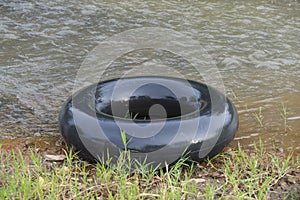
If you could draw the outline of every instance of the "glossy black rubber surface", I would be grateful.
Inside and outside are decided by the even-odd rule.
[[[60,131],[66,143],[78,151],[81,157],[90,160],[102,158],[106,158],[108,150],[111,156],[117,156],[119,150],[124,149],[124,146],[120,132],[120,124],[126,127],[134,133],[126,132],[126,137],[128,141],[127,148],[140,159],[144,160],[146,156],[153,155],[150,162],[162,163],[170,157],[178,159],[184,153],[183,150],[195,161],[200,161],[205,157],[214,155],[222,151],[225,146],[233,139],[238,127],[238,116],[235,108],[229,99],[213,88],[201,83],[193,81],[187,81],[179,78],[157,77],[134,77],[132,78],[116,79],[98,83],[87,87],[81,90],[67,100],[61,110],[59,117],[59,125]],[[150,124],[154,129],[157,127],[163,127],[154,135],[149,135],[149,137],[140,137],[141,132],[130,129],[130,126],[146,126]],[[137,88],[132,92],[126,92],[126,88],[129,88],[136,84],[143,85]],[[151,111],[151,109],[158,105],[164,107],[164,112],[160,112],[161,109]],[[122,89],[115,95],[116,87],[122,86]],[[101,134],[97,132],[97,128],[94,123],[101,127]],[[188,86],[192,92],[186,92]],[[199,123],[197,127],[193,128],[195,123]],[[159,153],[155,154],[159,150],[164,150]],[[169,87],[171,85],[176,91]],[[191,130],[187,127],[191,126]]]

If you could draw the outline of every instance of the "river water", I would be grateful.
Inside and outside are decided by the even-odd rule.
[[[232,99],[238,110],[240,121],[240,127],[235,139],[235,143],[239,142],[250,146],[261,138],[268,147],[277,146],[284,149],[295,148],[300,150],[300,2],[295,0],[283,1],[270,0],[234,1],[230,0],[216,1],[133,1],[124,2],[108,1],[83,1],[73,0],[67,1],[61,0],[53,2],[44,0],[39,1],[3,0],[0,3],[0,128],[0,138],[58,135],[57,116],[61,105],[72,92],[75,76],[81,64],[88,53],[102,41],[118,33],[131,29],[145,27],[159,27],[172,29],[188,36],[199,42],[213,60],[222,76],[226,89],[226,94]],[[287,109],[286,120],[286,127],[282,114],[284,104]],[[260,115],[262,122],[262,127],[254,115]]]

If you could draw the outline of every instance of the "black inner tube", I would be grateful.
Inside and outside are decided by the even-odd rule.
[[[233,138],[237,130],[238,122],[238,116],[236,110],[231,102],[224,95],[204,84],[188,80],[188,84],[183,79],[160,77],[134,77],[136,78],[117,79],[100,82],[89,86],[76,93],[74,96],[69,98],[62,108],[59,117],[59,122],[60,130],[67,144],[77,149],[82,157],[93,159],[105,156],[108,151],[115,152],[119,149],[124,149],[124,142],[121,136],[119,123],[125,127],[127,143],[127,149],[133,152],[140,153],[136,156],[143,160],[148,154],[143,155],[143,153],[150,153],[165,148],[166,152],[165,155],[156,154],[158,161],[162,156],[166,161],[169,155],[175,155],[179,158],[182,152],[181,147],[187,148],[193,160],[198,161],[203,159],[202,154],[210,153],[207,156],[212,156],[221,151]],[[151,133],[148,137],[139,137],[140,130],[135,131],[131,118],[135,118],[134,123],[142,127],[147,123],[151,123],[150,128],[164,126],[154,135]],[[212,139],[218,139],[214,145],[201,150],[204,141],[210,144],[210,137],[215,137]],[[170,89],[164,87],[165,83],[169,83]],[[200,122],[195,128],[190,129],[194,124]],[[224,123],[220,123],[220,117],[225,119]],[[142,86],[135,88],[136,84]],[[214,101],[214,106],[212,106],[212,98]],[[102,129],[99,133],[99,125]],[[74,116],[77,116],[76,121]]]

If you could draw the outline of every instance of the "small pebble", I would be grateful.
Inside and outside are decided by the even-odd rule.
[[[45,161],[62,161],[67,157],[64,155],[53,155],[47,154],[45,156],[44,154],[44,158],[47,160]]]
[[[279,148],[277,149],[279,153],[283,153],[284,152],[283,148]]]
[[[38,132],[37,131],[34,135],[34,137],[41,137],[41,134]]]
[[[26,147],[29,147],[31,143],[29,140],[26,140],[24,143]]]

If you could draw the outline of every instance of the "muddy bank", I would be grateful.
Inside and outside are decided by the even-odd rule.
[[[51,137],[27,137],[11,139],[1,139],[0,141],[0,145],[1,145],[3,150],[5,150],[9,152],[13,150],[19,150],[23,153],[25,154],[30,153],[30,149],[41,153],[58,154],[63,153],[63,151],[66,147],[61,137],[59,136],[53,136]]]
[[[58,153],[62,153],[67,147],[60,135],[56,136],[40,137],[26,137],[12,138],[8,138],[0,139],[0,144],[2,148],[8,151],[15,150],[21,150],[21,152],[26,152],[29,148],[34,149],[39,152],[53,154]],[[282,148],[280,141],[273,141],[273,144],[266,146],[262,140],[264,147],[268,152],[273,153],[281,154],[286,156],[293,151],[293,155],[296,156],[300,155],[300,149],[294,148]],[[255,145],[259,146],[259,139],[257,140],[252,140],[251,143],[253,145],[245,144],[240,144],[243,148],[245,152],[251,152],[255,150]],[[237,149],[240,141],[236,139],[230,143],[228,148]]]

